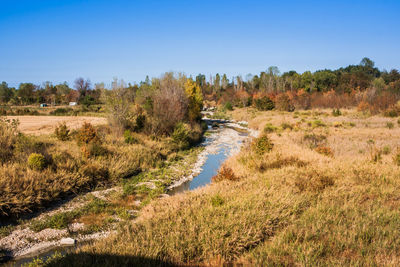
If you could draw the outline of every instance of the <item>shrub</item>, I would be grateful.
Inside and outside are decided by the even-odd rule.
[[[293,128],[293,126],[291,124],[287,123],[282,123],[281,126],[283,130],[289,129],[290,130],[294,129]]]
[[[85,122],[79,130],[78,129],[77,136],[77,141],[79,145],[86,145],[90,143],[100,143],[100,139],[97,133],[97,132],[92,125],[92,124]]]
[[[391,150],[390,146],[387,145],[383,147],[382,152],[385,156],[386,155],[390,154]]]
[[[18,135],[18,121],[14,120],[8,120],[1,118],[0,119],[0,163],[4,163],[11,159],[15,145],[17,141]]]
[[[341,111],[339,110],[341,109],[333,109],[332,114],[333,116],[337,117],[342,115]]]
[[[318,135],[313,133],[311,134],[305,134],[303,138],[303,142],[304,142],[312,149],[314,149],[325,144],[326,144],[327,138],[325,135]]]
[[[397,117],[399,115],[397,109],[391,108],[387,109],[386,109],[384,113],[384,116],[387,117]]]
[[[91,186],[95,186],[102,183],[106,182],[109,178],[109,173],[108,169],[104,167],[97,164],[91,163],[89,163],[81,167],[81,168],[78,172],[89,180],[87,184]]]
[[[72,113],[73,111],[73,109],[71,108],[59,108],[55,109],[56,110],[50,112],[51,115],[55,115],[56,116],[61,115],[65,115],[69,113]]]
[[[102,156],[106,155],[110,152],[108,150],[99,143],[92,143],[82,146],[81,150],[84,157],[87,158]]]
[[[238,178],[234,173],[231,168],[230,168],[225,165],[223,165],[219,170],[217,175],[215,175],[212,179],[213,182],[219,182],[225,180],[233,181],[237,181],[238,179]]]
[[[333,150],[332,152],[331,148],[323,146],[320,146],[316,148],[315,147],[315,151],[318,153],[329,157],[333,157]]]
[[[387,121],[386,126],[388,129],[393,129],[394,128],[394,124],[392,122],[388,122]]]
[[[255,107],[259,110],[265,111],[274,109],[275,106],[274,103],[268,96],[263,96],[265,97],[258,98],[254,100]]]
[[[259,155],[262,155],[272,150],[274,145],[270,140],[267,135],[264,135],[260,137],[255,139],[252,143],[251,147],[254,152]]]
[[[231,102],[226,102],[224,106],[224,110],[227,110],[232,111],[233,110],[233,106],[232,106]]]
[[[218,194],[217,194],[211,198],[211,203],[213,207],[218,207],[223,205],[224,203],[224,201],[222,197]]]
[[[42,170],[46,167],[46,161],[45,157],[41,154],[36,153],[32,153],[28,158],[28,165],[30,169],[35,170],[41,171]]]
[[[63,122],[63,123],[59,125],[55,128],[55,132],[54,132],[58,140],[65,141],[69,140],[70,136],[69,135],[70,131],[67,126],[65,122]]]
[[[284,93],[278,95],[275,100],[275,105],[276,109],[283,111],[286,111],[291,112],[295,110],[295,108],[291,101],[289,97],[286,93]]]
[[[177,144],[180,149],[185,149],[189,147],[190,142],[189,135],[190,131],[189,126],[181,122],[176,125],[174,130],[172,134],[171,135],[173,142],[173,143]]]
[[[130,144],[137,144],[138,142],[137,138],[134,137],[132,132],[129,130],[125,130],[124,135],[124,139],[125,143]]]
[[[271,133],[276,131],[277,129],[278,128],[274,126],[270,123],[267,123],[264,128],[263,131],[265,133]]]

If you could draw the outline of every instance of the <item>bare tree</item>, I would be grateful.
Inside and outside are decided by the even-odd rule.
[[[91,83],[89,79],[86,80],[81,77],[79,77],[74,81],[74,85],[75,89],[79,92],[82,97],[86,96],[87,92],[87,91],[91,90]]]

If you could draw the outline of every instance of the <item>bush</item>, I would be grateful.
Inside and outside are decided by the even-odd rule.
[[[386,126],[388,129],[393,129],[394,128],[394,124],[392,122],[388,122],[387,121]]]
[[[45,157],[41,154],[36,153],[32,153],[28,158],[28,165],[30,169],[35,170],[41,171],[42,170],[46,167],[46,161]]]
[[[96,157],[100,156],[104,156],[108,154],[109,152],[108,150],[99,143],[91,143],[86,145],[81,148],[83,156],[86,158]]]
[[[174,130],[172,134],[171,135],[173,142],[173,143],[177,144],[180,149],[186,149],[189,147],[190,143],[190,139],[189,137],[190,131],[189,126],[181,122],[176,125]]]
[[[386,117],[397,117],[399,115],[397,109],[392,108],[388,108],[390,109],[385,110],[384,115]]]
[[[275,106],[273,101],[267,96],[265,96],[260,98],[254,99],[254,101],[255,107],[259,110],[265,111],[274,109]]]
[[[15,147],[19,133],[17,129],[18,127],[18,121],[14,120],[8,120],[0,118],[0,148],[1,146],[0,153],[0,163],[4,163],[11,159],[13,155],[13,151]]]
[[[129,130],[125,130],[124,135],[124,139],[125,143],[130,144],[137,144],[138,142],[137,138],[134,137],[132,132]]]
[[[341,111],[339,110],[341,109],[333,109],[332,114],[333,116],[337,117],[342,115]]]
[[[292,130],[293,128],[293,126],[291,124],[287,123],[282,123],[281,126],[282,129],[285,130],[287,129]]]
[[[283,111],[286,111],[291,112],[295,110],[295,108],[291,101],[289,97],[286,93],[284,93],[278,95],[275,100],[275,105],[276,109]]]
[[[333,157],[333,150],[332,152],[331,148],[323,146],[320,146],[316,148],[315,147],[315,151],[318,153],[329,157]]]
[[[272,150],[274,145],[270,140],[267,135],[264,135],[260,137],[255,139],[252,143],[252,145],[251,147],[253,151],[259,155],[262,155]]]
[[[51,115],[59,116],[60,115],[65,115],[69,113],[73,113],[73,109],[71,108],[59,108],[55,109],[56,110],[50,112]]]
[[[77,141],[79,145],[86,145],[90,143],[100,143],[100,139],[97,133],[97,132],[92,125],[92,124],[85,122],[82,127],[78,130],[77,137]]]
[[[67,126],[65,122],[63,122],[63,123],[56,127],[54,132],[58,140],[65,141],[69,140],[69,135],[70,131]]]
[[[234,173],[231,168],[227,167],[228,166],[223,165],[218,172],[218,174],[213,177],[212,180],[214,182],[219,182],[225,180],[233,181],[237,181],[238,179],[238,178]]]
[[[100,183],[100,184],[105,182],[110,178],[108,169],[104,167],[97,164],[91,163],[87,163],[89,164],[84,165],[79,171],[80,174],[89,179],[88,184],[88,185],[93,186],[95,186]]]
[[[218,194],[214,196],[211,199],[211,203],[213,207],[218,207],[223,205],[224,203],[224,199]]]
[[[231,102],[226,102],[224,106],[224,110],[227,110],[232,111],[233,110],[233,106],[232,106]]]
[[[304,142],[312,149],[314,149],[323,145],[326,144],[327,138],[325,135],[317,135],[313,133],[311,134],[305,134],[303,138],[303,142]]]
[[[385,156],[386,155],[390,154],[391,150],[391,147],[387,145],[383,147],[382,152]]]
[[[265,133],[271,133],[276,131],[277,129],[278,128],[274,126],[270,123],[267,123],[264,128],[263,131]]]

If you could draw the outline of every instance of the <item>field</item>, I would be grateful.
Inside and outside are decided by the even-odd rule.
[[[22,132],[26,134],[39,135],[46,134],[50,134],[54,133],[55,128],[61,123],[65,122],[67,126],[71,129],[77,129],[82,126],[83,122],[88,122],[95,126],[106,124],[107,122],[106,118],[97,117],[79,116],[8,116],[7,119],[16,119],[20,122],[19,129]]]
[[[221,265],[226,264],[304,266],[348,265],[363,266],[398,266],[400,262],[400,197],[400,153],[400,129],[396,118],[386,118],[379,115],[371,116],[352,110],[343,110],[334,114],[329,110],[317,110],[293,112],[282,112],[274,111],[262,112],[251,109],[237,109],[228,114],[237,121],[248,120],[250,127],[261,132],[258,138],[246,144],[238,155],[228,160],[212,184],[201,189],[164,199],[156,199],[143,209],[138,219],[120,227],[117,233],[107,238],[82,247],[77,252],[49,262],[50,266],[83,266],[139,264],[143,265],[166,264]]]

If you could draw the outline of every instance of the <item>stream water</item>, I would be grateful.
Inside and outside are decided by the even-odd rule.
[[[172,195],[201,187],[211,183],[212,177],[216,175],[218,170],[223,162],[230,156],[233,149],[239,150],[241,144],[248,134],[244,131],[236,131],[232,129],[229,129],[222,125],[221,125],[216,129],[212,129],[210,125],[208,132],[212,134],[206,137],[202,144],[205,148],[210,150],[205,152],[206,159],[199,173],[190,180],[168,190],[168,194]],[[3,265],[8,267],[17,266],[28,263],[38,258],[44,261],[55,253],[59,253],[62,255],[73,251],[76,249],[76,245],[74,246],[63,246],[49,249],[33,255],[26,255],[26,256],[11,260]]]

